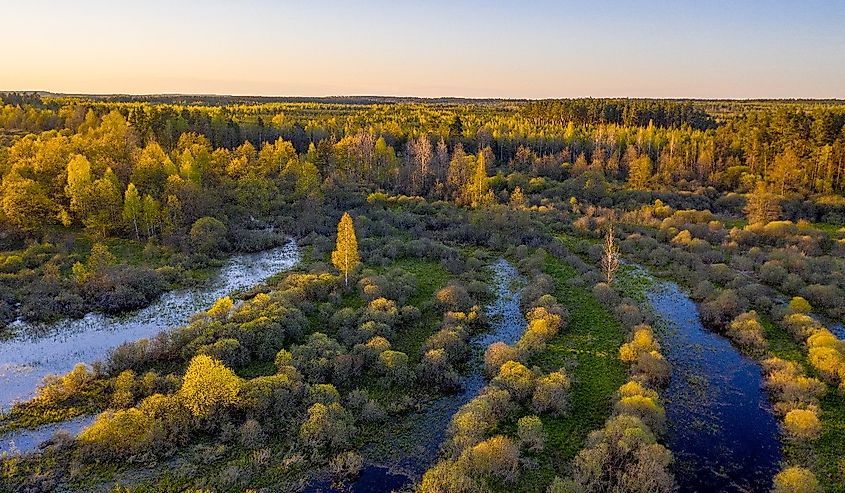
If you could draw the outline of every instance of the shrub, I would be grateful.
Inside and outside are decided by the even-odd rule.
[[[814,378],[806,377],[802,368],[794,362],[783,360],[779,358],[770,358],[762,362],[766,374],[765,381],[766,387],[773,395],[775,401],[774,408],[779,414],[784,415],[792,409],[812,407],[818,405],[818,400],[826,391],[825,384]]]
[[[545,493],[574,493],[577,491],[575,482],[572,479],[568,478],[555,477],[547,489]]]
[[[509,437],[497,435],[479,443],[464,452],[459,459],[459,463],[464,464],[470,475],[485,477],[497,477],[508,482],[515,479],[519,470],[519,449]]]
[[[395,301],[380,297],[370,301],[361,316],[361,322],[368,321],[373,321],[378,323],[382,323],[392,328],[397,320],[399,313]]]
[[[300,428],[299,435],[305,445],[313,448],[333,450],[342,450],[350,446],[356,430],[348,413],[338,402],[327,405],[315,402],[308,410],[308,416]]]
[[[836,308],[840,304],[843,297],[843,291],[835,285],[812,284],[804,288],[802,292],[806,297],[812,300],[813,304],[829,309]]]
[[[498,387],[508,390],[515,399],[520,401],[525,399],[533,393],[535,382],[535,376],[532,371],[520,363],[515,361],[508,361],[502,365],[496,377],[492,380],[491,384]]]
[[[825,346],[811,346],[809,350],[809,361],[814,368],[826,378],[832,381],[838,381],[839,376],[839,372],[845,365],[845,357],[840,352],[833,348]]]
[[[553,414],[560,415],[566,411],[569,401],[569,391],[571,384],[569,378],[563,370],[559,370],[540,377],[537,380],[532,399],[532,409],[536,412],[540,413],[549,412]]]
[[[787,467],[777,474],[774,479],[772,493],[821,493],[823,490],[815,476],[809,469],[798,467]]]
[[[577,455],[573,464],[573,476],[579,491],[631,491],[663,493],[669,493],[675,490],[676,486],[669,467],[673,460],[671,452],[656,442],[654,435],[640,419],[634,416],[622,414],[609,419],[603,429],[591,433],[588,437],[586,445]]]
[[[635,327],[643,322],[643,316],[636,304],[626,301],[618,305],[614,309],[614,316],[625,327],[629,329]]]
[[[471,307],[472,303],[471,299],[467,291],[462,285],[452,283],[441,289],[436,292],[435,297],[442,308],[454,311],[466,311]]]
[[[236,367],[245,364],[248,360],[248,353],[246,349],[242,347],[240,342],[236,339],[232,338],[225,338],[215,341],[214,343],[200,346],[195,353],[207,355],[219,361],[228,366],[232,366]]]
[[[635,362],[639,354],[644,352],[659,351],[659,344],[654,340],[652,328],[647,325],[639,325],[634,328],[634,333],[631,341],[623,344],[620,348],[620,360],[627,362]]]
[[[517,433],[520,442],[520,446],[532,451],[542,451],[544,447],[546,439],[546,434],[544,430],[542,421],[535,415],[521,417],[517,423]]]
[[[131,406],[134,402],[135,373],[131,370],[125,370],[119,374],[114,383],[114,389],[112,395],[112,405],[117,408],[126,408]]]
[[[425,472],[421,481],[419,488],[420,493],[473,493],[477,491],[478,487],[462,466],[453,461],[441,461],[436,464]]]
[[[362,456],[352,451],[348,451],[337,455],[329,462],[329,469],[333,477],[338,478],[353,478],[358,476],[364,465],[364,460]]]
[[[671,366],[665,359],[660,352],[656,351],[638,353],[637,359],[632,367],[632,371],[634,378],[647,384],[652,385],[662,385],[666,383],[671,376]]]
[[[508,361],[517,361],[519,358],[519,353],[517,349],[501,341],[492,343],[488,346],[485,352],[484,357],[485,370],[488,375],[494,375],[498,373],[502,365]]]
[[[303,402],[308,392],[305,385],[301,381],[301,377],[293,367],[286,367],[284,373],[270,376],[263,376],[245,380],[242,387],[240,399],[244,407],[248,410],[250,415],[267,422],[283,421],[290,418]]]
[[[302,373],[309,382],[318,383],[325,383],[348,377],[339,371],[340,358],[346,354],[346,350],[335,340],[320,332],[314,332],[305,344],[293,346],[291,352],[293,365]]]
[[[412,374],[410,370],[408,356],[402,352],[390,350],[385,350],[379,356],[379,370],[384,378],[386,383],[390,385],[400,385],[408,383]]]
[[[795,313],[806,314],[811,312],[812,308],[809,302],[804,298],[799,296],[795,296],[790,300],[789,305],[789,309],[791,313]]]
[[[195,416],[206,417],[217,409],[233,405],[238,402],[238,395],[241,385],[241,379],[219,361],[205,355],[197,355],[189,363],[179,394],[186,406]]]
[[[316,403],[321,403],[327,405],[340,401],[340,394],[333,384],[313,384],[309,390],[309,401],[311,404]]]
[[[459,389],[461,384],[460,377],[449,362],[448,357],[445,350],[441,348],[426,351],[417,368],[417,377],[418,381],[435,385],[442,391],[447,392]]]
[[[106,459],[136,455],[150,445],[151,438],[150,433],[153,423],[153,418],[134,407],[126,410],[108,411],[98,416],[94,423],[80,433],[78,439],[82,444],[83,448],[105,457]]]
[[[227,229],[226,225],[217,219],[210,217],[202,217],[192,224],[189,235],[192,250],[197,253],[210,256],[216,256],[229,249],[229,245],[226,239]]]
[[[593,297],[600,303],[605,306],[615,306],[619,302],[619,297],[615,290],[606,283],[602,282],[595,285],[592,290]]]
[[[260,424],[255,419],[249,419],[242,424],[239,430],[239,436],[240,444],[245,448],[254,450],[260,448],[264,443],[266,439],[266,436]]]
[[[814,440],[821,434],[821,423],[818,417],[814,411],[803,409],[793,409],[787,413],[784,419],[784,425],[787,432],[791,437],[801,440]]]
[[[782,321],[783,326],[798,340],[802,341],[821,327],[813,318],[806,314],[800,313],[787,314]]]
[[[701,315],[703,320],[711,326],[722,327],[726,325],[737,316],[744,311],[747,303],[732,289],[721,290],[716,297],[701,304]]]
[[[279,350],[274,359],[274,363],[277,370],[290,366],[293,358],[291,352],[285,349]]]
[[[466,334],[461,328],[455,328],[445,327],[440,330],[428,338],[424,346],[424,350],[427,351],[434,349],[444,349],[448,357],[450,362],[457,362],[465,360],[469,355],[469,347],[466,341]]]
[[[757,349],[765,349],[767,345],[764,335],[764,329],[757,316],[756,312],[752,310],[739,315],[730,323],[727,329],[728,336],[738,344],[742,346]]]
[[[653,390],[646,388],[639,381],[633,380],[621,386],[618,391],[618,400],[616,404],[616,412],[619,414],[626,414],[638,417],[656,433],[662,433],[665,429],[665,409],[660,405],[658,394]]]

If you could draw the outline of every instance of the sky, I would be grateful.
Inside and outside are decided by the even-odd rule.
[[[603,97],[721,98],[845,98],[845,0],[751,0],[501,1],[369,1],[301,0],[297,1],[91,0],[0,0],[2,61],[0,90],[41,90],[65,93],[290,95],[295,96],[364,95],[536,98]]]

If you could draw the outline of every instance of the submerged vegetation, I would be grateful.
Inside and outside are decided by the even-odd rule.
[[[630,273],[634,262],[685,289],[698,307],[693,316],[758,373],[771,407],[757,409],[778,422],[766,438],[782,450],[780,471],[756,482],[758,470],[738,472],[755,491],[845,491],[845,310],[845,199],[845,107],[836,102],[722,102],[629,100],[515,101],[283,101],[186,97],[143,100],[6,94],[0,107],[2,198],[0,208],[0,322],[8,348],[57,328],[92,311],[115,315],[146,307],[167,291],[206,282],[233,253],[267,250],[295,237],[301,260],[292,271],[266,273],[267,280],[224,295],[179,326],[155,327],[162,333],[115,347],[103,361],[82,361],[70,373],[47,377],[31,400],[12,404],[0,418],[3,433],[96,414],[79,435],[59,434],[38,448],[0,456],[0,491],[316,491],[316,484],[341,490],[380,470],[390,470],[383,487],[427,492],[672,492],[694,474],[672,449],[675,357],[681,352],[646,302],[656,286]],[[494,300],[519,306],[505,315],[492,309]],[[702,399],[719,397],[710,388],[698,386]],[[719,434],[714,417],[700,429]]]

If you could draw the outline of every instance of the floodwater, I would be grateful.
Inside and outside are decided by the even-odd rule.
[[[352,484],[333,485],[326,478],[311,482],[303,491],[308,493],[389,493],[409,488],[414,481],[418,481],[428,468],[437,458],[452,416],[465,404],[477,395],[486,384],[480,356],[489,345],[498,340],[512,345],[521,337],[528,324],[520,309],[521,290],[526,282],[514,266],[506,260],[501,258],[492,266],[496,300],[484,308],[490,323],[490,331],[472,338],[470,343],[478,359],[470,365],[470,373],[464,377],[462,390],[457,393],[441,397],[425,405],[422,411],[405,417],[400,422],[388,424],[381,450],[365,450],[365,455],[374,458],[373,462],[366,465]]]
[[[703,327],[696,305],[677,284],[652,277],[641,268],[639,273],[650,278],[654,287],[646,296],[661,323],[655,327],[664,355],[672,366],[672,377],[668,388],[661,392],[669,424],[668,446],[675,456],[675,471],[681,492],[768,492],[781,459],[780,434],[777,420],[773,414],[764,388],[761,368],[751,359],[742,355],[727,339]]]
[[[96,416],[90,415],[77,417],[63,422],[47,424],[33,429],[25,429],[17,430],[0,438],[0,456],[6,453],[11,455],[30,452],[36,450],[43,443],[49,440],[58,433],[62,432],[66,433],[70,436],[75,436],[90,425],[95,420]]]
[[[33,325],[17,322],[13,325],[16,335],[11,339],[0,341],[0,410],[9,410],[14,402],[27,400],[33,397],[36,389],[46,375],[67,373],[79,362],[90,364],[104,359],[112,349],[125,342],[151,337],[162,331],[184,325],[195,312],[208,308],[214,301],[228,293],[247,288],[264,281],[276,273],[290,269],[298,263],[300,256],[298,245],[292,239],[286,245],[262,252],[232,256],[212,279],[198,287],[165,293],[152,305],[129,314],[118,316],[91,313],[80,319],[68,319],[46,325]],[[53,434],[48,427],[16,432],[14,436],[19,451],[26,451],[34,439],[26,438]],[[10,437],[0,437],[0,442],[8,442]]]

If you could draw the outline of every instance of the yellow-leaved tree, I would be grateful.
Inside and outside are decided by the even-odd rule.
[[[345,279],[345,283],[348,287],[349,272],[355,269],[360,263],[360,259],[354,227],[351,217],[348,213],[344,213],[338,225],[336,247],[332,254],[332,264],[339,270],[344,273]]]
[[[179,394],[187,408],[196,416],[205,417],[212,413],[216,408],[236,404],[241,384],[241,379],[221,362],[207,355],[196,355],[190,362],[180,389]]]

